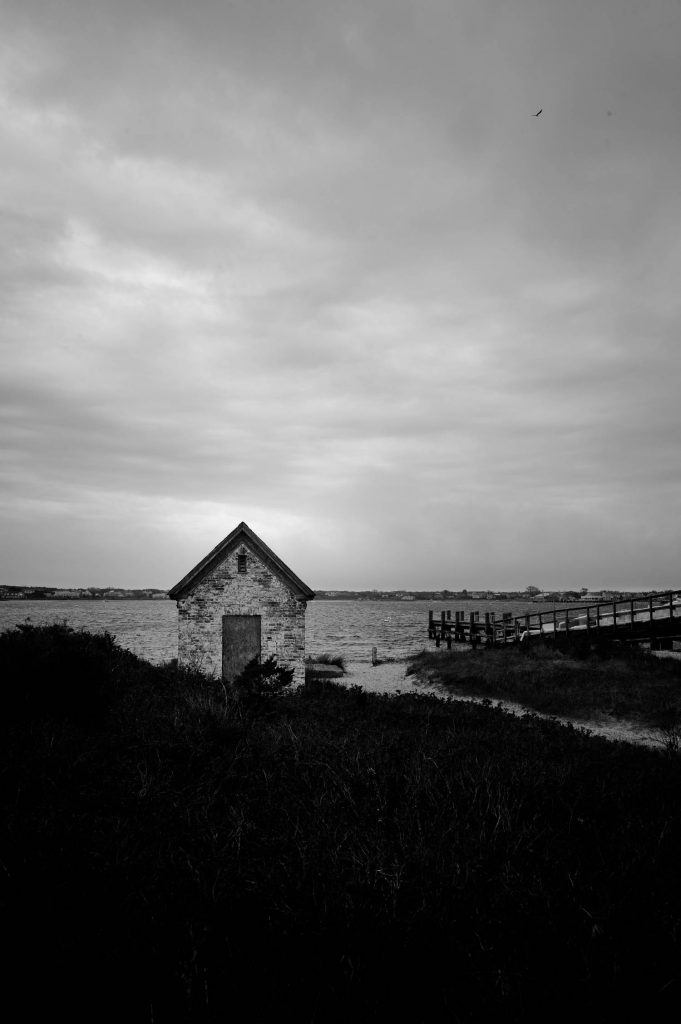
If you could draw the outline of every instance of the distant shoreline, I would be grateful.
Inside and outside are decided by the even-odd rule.
[[[95,593],[82,593],[76,592],[68,594],[49,591],[28,591],[21,593],[16,593],[0,591],[0,601],[61,601],[65,602],[82,601],[90,601],[94,602],[111,601],[168,600],[168,594],[164,591],[149,593]]]
[[[336,591],[318,590],[315,595],[316,601],[377,601],[392,602],[429,601],[441,603],[475,602],[523,601],[533,604],[583,604],[597,601],[638,599],[659,593],[657,591],[603,591],[584,594],[570,590],[545,592],[530,594],[526,591],[411,591],[407,590],[387,591]],[[169,600],[167,591],[155,588],[61,588],[0,585],[0,601],[67,601],[84,600],[88,601],[117,600]]]

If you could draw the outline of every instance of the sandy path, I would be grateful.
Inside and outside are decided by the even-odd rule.
[[[404,659],[372,666],[370,662],[350,662],[346,664],[346,676],[336,681],[349,685],[360,685],[369,692],[382,693],[411,692],[424,692],[474,703],[482,703],[485,698],[474,696],[463,696],[455,695],[426,679],[420,679],[418,675],[406,675],[408,660]],[[589,733],[617,741],[623,741],[660,749],[663,743],[663,737],[652,730],[624,720],[613,721],[604,715],[597,720],[586,720],[542,713],[512,702],[493,699],[494,706],[514,715],[534,714],[541,718],[584,729]]]
[[[346,675],[338,681],[351,685],[360,685],[369,692],[386,693],[424,691],[424,685],[415,685],[416,675],[406,676],[407,660],[382,663],[374,666],[369,662],[346,662]],[[431,685],[431,693],[436,691]]]

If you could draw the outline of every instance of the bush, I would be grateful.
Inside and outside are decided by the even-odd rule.
[[[283,693],[291,684],[293,679],[293,670],[278,665],[275,657],[270,657],[261,663],[257,657],[249,662],[242,673],[235,681],[233,685],[237,697],[242,703],[252,705],[260,704]]]
[[[24,1019],[46,1020],[61,1013],[70,1020],[208,1024],[230,1019],[243,1003],[254,1021],[366,1021],[377,1018],[512,1024],[556,1017],[556,1007],[580,1020],[672,1019],[677,1010],[680,953],[681,759],[598,739],[532,716],[516,719],[491,706],[445,701],[425,694],[379,695],[329,682],[298,688],[283,700],[266,699],[287,690],[289,672],[270,660],[243,673],[267,713],[226,714],[222,683],[172,666],[153,666],[119,649],[114,641],[61,629],[12,633],[0,641],[6,669],[12,652],[22,655],[3,700],[13,699],[29,663],[53,673],[65,650],[103,681],[111,710],[102,729],[74,728],[70,722],[4,720],[0,757],[0,932],[5,953],[5,1002],[21,1000]],[[495,664],[489,653],[455,657],[437,656],[471,678]],[[97,654],[108,643],[108,671]],[[517,674],[533,660],[518,657]]]
[[[134,656],[118,647],[115,638],[110,633],[94,634],[75,630],[65,624],[38,626],[24,624],[0,635],[0,674],[3,679],[2,703],[4,714],[10,719],[26,720],[52,718],[68,718],[78,720],[91,720],[101,717],[118,697],[126,691],[131,681],[130,668],[138,662]]]

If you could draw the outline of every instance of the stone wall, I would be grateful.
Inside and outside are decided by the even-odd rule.
[[[220,677],[222,672],[222,616],[226,614],[261,615],[261,656],[263,660],[270,656],[276,657],[278,664],[294,669],[294,685],[304,682],[305,620],[306,602],[298,600],[277,574],[270,569],[247,543],[238,543],[185,597],[178,599],[178,661],[182,667],[195,667],[209,675]],[[247,555],[247,571],[239,574],[237,559],[239,554]]]

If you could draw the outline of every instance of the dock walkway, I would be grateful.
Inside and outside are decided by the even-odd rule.
[[[672,649],[674,641],[681,641],[681,591],[675,590],[626,600],[610,601],[515,616],[506,612],[500,617],[493,612],[485,613],[482,620],[479,612],[460,612],[442,611],[439,617],[429,610],[428,635],[438,648],[444,641],[450,649],[453,643],[468,643],[472,645],[501,646],[539,640],[560,643],[571,637],[597,642],[603,640],[630,643],[649,643],[653,649]]]

